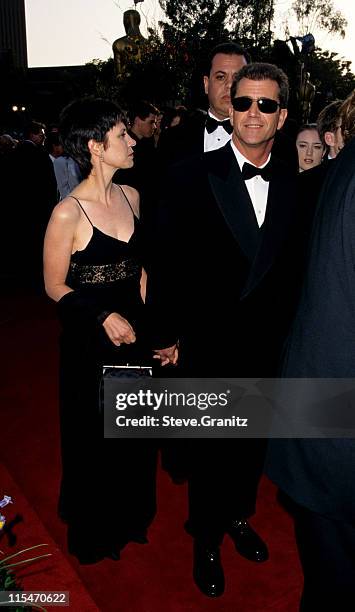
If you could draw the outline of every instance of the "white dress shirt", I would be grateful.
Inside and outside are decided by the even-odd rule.
[[[268,194],[269,186],[269,182],[264,180],[259,174],[254,177],[244,182],[248,190],[253,206],[259,228],[263,224],[266,212]],[[242,155],[232,141],[231,145],[234,152],[241,171],[244,163],[246,162],[255,166],[246,158]],[[264,168],[270,160],[271,154],[269,154],[268,158],[264,164],[259,168]]]
[[[206,152],[218,149],[222,147],[231,139],[231,135],[225,130],[223,126],[218,126],[214,132],[208,133],[205,127],[204,132],[204,152]],[[214,119],[220,121],[209,110],[208,115]],[[225,121],[229,122],[231,120],[227,119]]]

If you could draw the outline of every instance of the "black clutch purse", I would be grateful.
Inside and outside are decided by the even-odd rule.
[[[112,378],[119,379],[131,379],[151,377],[152,375],[152,366],[125,365],[103,365],[103,380]]]
[[[100,410],[102,413],[104,409],[105,391],[105,382],[107,383],[106,387],[111,389],[115,387],[119,388],[120,382],[139,384],[140,380],[148,379],[152,377],[152,365],[104,365],[99,391],[99,400]]]

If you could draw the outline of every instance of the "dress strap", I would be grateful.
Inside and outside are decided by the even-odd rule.
[[[80,202],[75,196],[70,195],[67,197],[71,197],[76,200],[80,208],[91,225],[94,229],[94,227],[90,219],[82,206]]]
[[[134,217],[136,217],[136,215],[131,205],[129,200],[122,187],[120,184],[117,184],[124,196],[131,210]]]

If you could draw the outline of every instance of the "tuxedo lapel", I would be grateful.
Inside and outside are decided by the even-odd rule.
[[[276,159],[273,159],[273,176],[270,182],[265,219],[260,231],[260,241],[258,250],[251,269],[250,274],[242,295],[243,298],[256,287],[272,265],[287,239],[288,234],[293,215],[293,200],[292,185],[290,185],[290,175],[286,172],[284,167],[279,164]]]
[[[246,187],[241,175],[240,169],[230,144],[229,143],[220,149],[204,154],[204,160],[206,164],[209,183],[216,201],[232,234],[249,261],[253,262],[259,243],[259,230],[253,207]]]

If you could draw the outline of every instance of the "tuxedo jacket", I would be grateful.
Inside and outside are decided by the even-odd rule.
[[[300,378],[354,378],[355,372],[355,160],[355,138],[341,152],[331,164],[317,207],[312,234],[308,266],[300,302],[287,344],[282,372],[285,377]],[[316,512],[337,520],[355,523],[355,444],[353,439],[294,439],[290,440],[273,440],[270,445],[267,470],[271,478],[298,503]],[[337,411],[353,411],[353,399],[351,395],[338,396]]]
[[[190,375],[215,376],[267,376],[275,374],[276,363],[294,304],[293,286],[294,250],[289,248],[297,203],[295,185],[296,177],[278,160],[272,158],[273,176],[270,182],[265,220],[263,226],[259,228],[248,192],[230,143],[223,148],[203,154],[180,163],[171,168],[164,187],[154,229],[152,245],[153,257],[149,271],[147,302],[152,318],[153,345],[157,348],[167,347],[180,339],[180,363]]]

